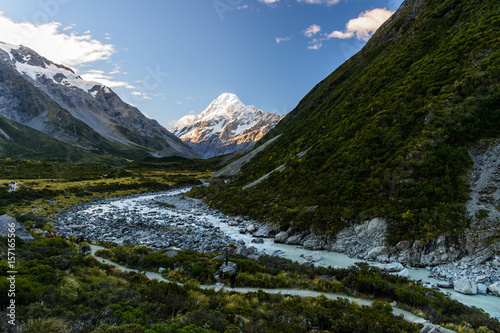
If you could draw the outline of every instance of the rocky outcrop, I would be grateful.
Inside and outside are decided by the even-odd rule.
[[[328,246],[330,250],[347,254],[352,257],[363,258],[387,262],[389,251],[385,241],[385,236],[387,229],[387,224],[385,220],[376,218],[358,225],[346,228],[337,234],[333,243]]]
[[[233,276],[234,278],[238,272],[238,266],[235,262],[228,261],[227,263],[223,263],[216,272],[215,271],[214,277],[218,284],[219,283],[223,283],[224,278],[225,279],[229,279]]]
[[[458,244],[452,239],[455,238],[445,235],[441,235],[434,239],[428,240],[427,242],[423,243],[419,241],[414,241],[411,248],[405,251],[399,252],[399,257],[402,261],[414,266],[433,266],[454,261],[460,258],[463,253]]]
[[[420,333],[455,333],[455,331],[448,329],[445,328],[438,325],[435,325],[430,323],[426,323],[422,329],[421,328]]]
[[[34,239],[22,224],[18,222],[13,218],[7,215],[0,215],[0,236],[7,236],[13,233],[11,231],[11,227],[14,223],[14,228],[15,230],[14,234],[25,242],[29,242],[34,240]]]
[[[471,225],[464,233],[461,240],[468,258],[476,264],[480,264],[493,258],[500,253],[500,243],[495,241],[500,235],[500,213],[498,209],[500,201],[500,140],[484,140],[469,150],[469,153],[474,164],[474,167],[468,175],[468,181],[470,190],[469,195],[469,199],[466,206],[468,215],[471,219]]]
[[[386,244],[387,223],[384,219],[375,218],[357,225],[345,228],[334,237],[317,235],[313,233],[297,233],[290,230],[278,232],[275,242],[289,244],[303,245],[305,249],[316,250],[328,250],[347,254],[351,257],[382,262],[398,262],[402,264],[421,267],[434,266],[457,260],[463,255],[464,251],[458,244],[458,238],[444,235],[425,242],[417,241],[402,241],[393,247]]]

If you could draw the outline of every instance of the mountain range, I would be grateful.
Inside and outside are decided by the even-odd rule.
[[[275,113],[267,113],[252,105],[248,106],[244,105],[235,94],[228,93],[224,93],[214,100],[210,104],[205,110],[198,115],[189,115],[185,116],[178,121],[170,131],[206,158],[214,157],[219,155],[226,154],[251,147],[280,121],[281,117]]]
[[[257,144],[256,149],[275,139],[234,173],[220,175],[228,179],[211,188],[197,189],[209,204],[233,215],[244,215],[279,226],[283,230],[305,231],[333,235],[348,227],[376,217],[387,221],[387,243],[393,246],[404,240],[420,245],[441,235],[460,235],[473,223],[490,238],[482,243],[493,242],[500,236],[495,218],[497,208],[492,211],[485,203],[498,203],[500,184],[491,180],[489,188],[481,190],[478,201],[469,205],[469,193],[480,177],[470,175],[476,166],[471,156],[486,153],[490,155],[500,133],[500,7],[499,1],[427,0],[405,0],[401,6],[376,32],[362,49],[315,86],[284,119]],[[498,174],[498,164],[491,162],[491,174]],[[458,238],[447,238],[450,243],[459,244]],[[475,160],[486,160],[476,156]]]
[[[144,116],[138,109],[124,102],[109,88],[101,84],[84,80],[68,67],[52,62],[27,47],[0,43],[0,153],[1,157],[48,158],[58,158],[74,162],[84,160],[106,160],[114,158],[136,159],[148,156],[165,156],[176,155],[192,158],[202,157],[186,145],[157,122]]]

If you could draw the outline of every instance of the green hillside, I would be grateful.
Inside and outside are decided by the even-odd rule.
[[[28,127],[0,116],[0,158],[8,157],[26,159],[35,159],[68,162],[69,163],[100,163],[112,165],[122,165],[127,163],[125,158],[134,157],[140,159],[147,156],[146,152],[117,143],[109,143],[100,136],[93,147],[86,149],[83,145],[89,142],[84,139],[73,144],[60,140]],[[77,122],[83,128],[89,127]],[[95,136],[99,135],[94,132]]]
[[[389,218],[389,241],[393,243],[402,239],[421,239],[445,232],[460,232],[467,224],[464,204],[467,199],[467,185],[464,175],[472,163],[466,148],[482,139],[497,137],[500,130],[500,2],[491,0],[451,0],[425,1],[406,1],[393,17],[381,27],[364,48],[311,90],[291,113],[268,134],[264,141],[282,133],[279,139],[242,168],[242,174],[228,184],[198,190],[198,195],[227,213],[245,215],[289,227],[306,230],[312,229],[325,233],[337,232],[343,226],[377,216]],[[275,172],[259,185],[243,190],[244,186],[284,164],[286,168],[281,172]],[[308,150],[300,159],[296,154]]]

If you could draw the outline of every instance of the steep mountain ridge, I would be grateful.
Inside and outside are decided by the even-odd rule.
[[[406,0],[393,16],[374,34],[365,47],[312,89],[300,102],[259,144],[281,134],[279,138],[242,167],[240,175],[230,178],[231,182],[209,189],[199,189],[200,196],[227,213],[245,215],[279,225],[283,229],[334,235],[346,227],[375,218],[387,220],[387,242],[393,245],[406,240],[426,242],[441,235],[457,235],[464,231],[474,217],[468,216],[465,206],[468,199],[467,173],[474,164],[467,149],[483,138],[498,137],[500,127],[500,3],[493,1],[431,0]],[[242,188],[269,173],[269,177],[256,186]]]
[[[225,93],[210,103],[208,107],[198,115],[188,115],[180,119],[172,129],[172,133],[176,135],[206,158],[231,153],[237,150],[245,149],[250,147],[278,123],[281,117],[275,113],[267,113],[259,109],[252,105],[246,107],[235,94]]]
[[[0,67],[2,78],[0,86],[2,93],[0,100],[0,115],[33,128],[57,139],[69,142],[79,142],[86,147],[104,151],[110,154],[124,156],[136,149],[136,156],[149,153],[158,156],[179,155],[187,157],[201,157],[155,121],[147,118],[136,108],[123,102],[111,89],[98,83],[83,80],[69,68],[52,62],[26,47],[0,43]],[[78,131],[78,128],[85,128],[85,131]],[[119,153],[120,149],[129,153]],[[115,147],[110,151],[110,145]]]

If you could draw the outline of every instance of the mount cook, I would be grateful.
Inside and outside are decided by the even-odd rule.
[[[206,158],[214,157],[219,155],[231,153],[235,151],[245,149],[252,146],[279,122],[281,118],[277,113],[267,113],[252,105],[246,107],[235,94],[227,93],[223,93],[216,99],[202,112],[198,115],[188,115],[183,117],[176,123],[172,129],[172,133],[176,135],[191,147]]]

